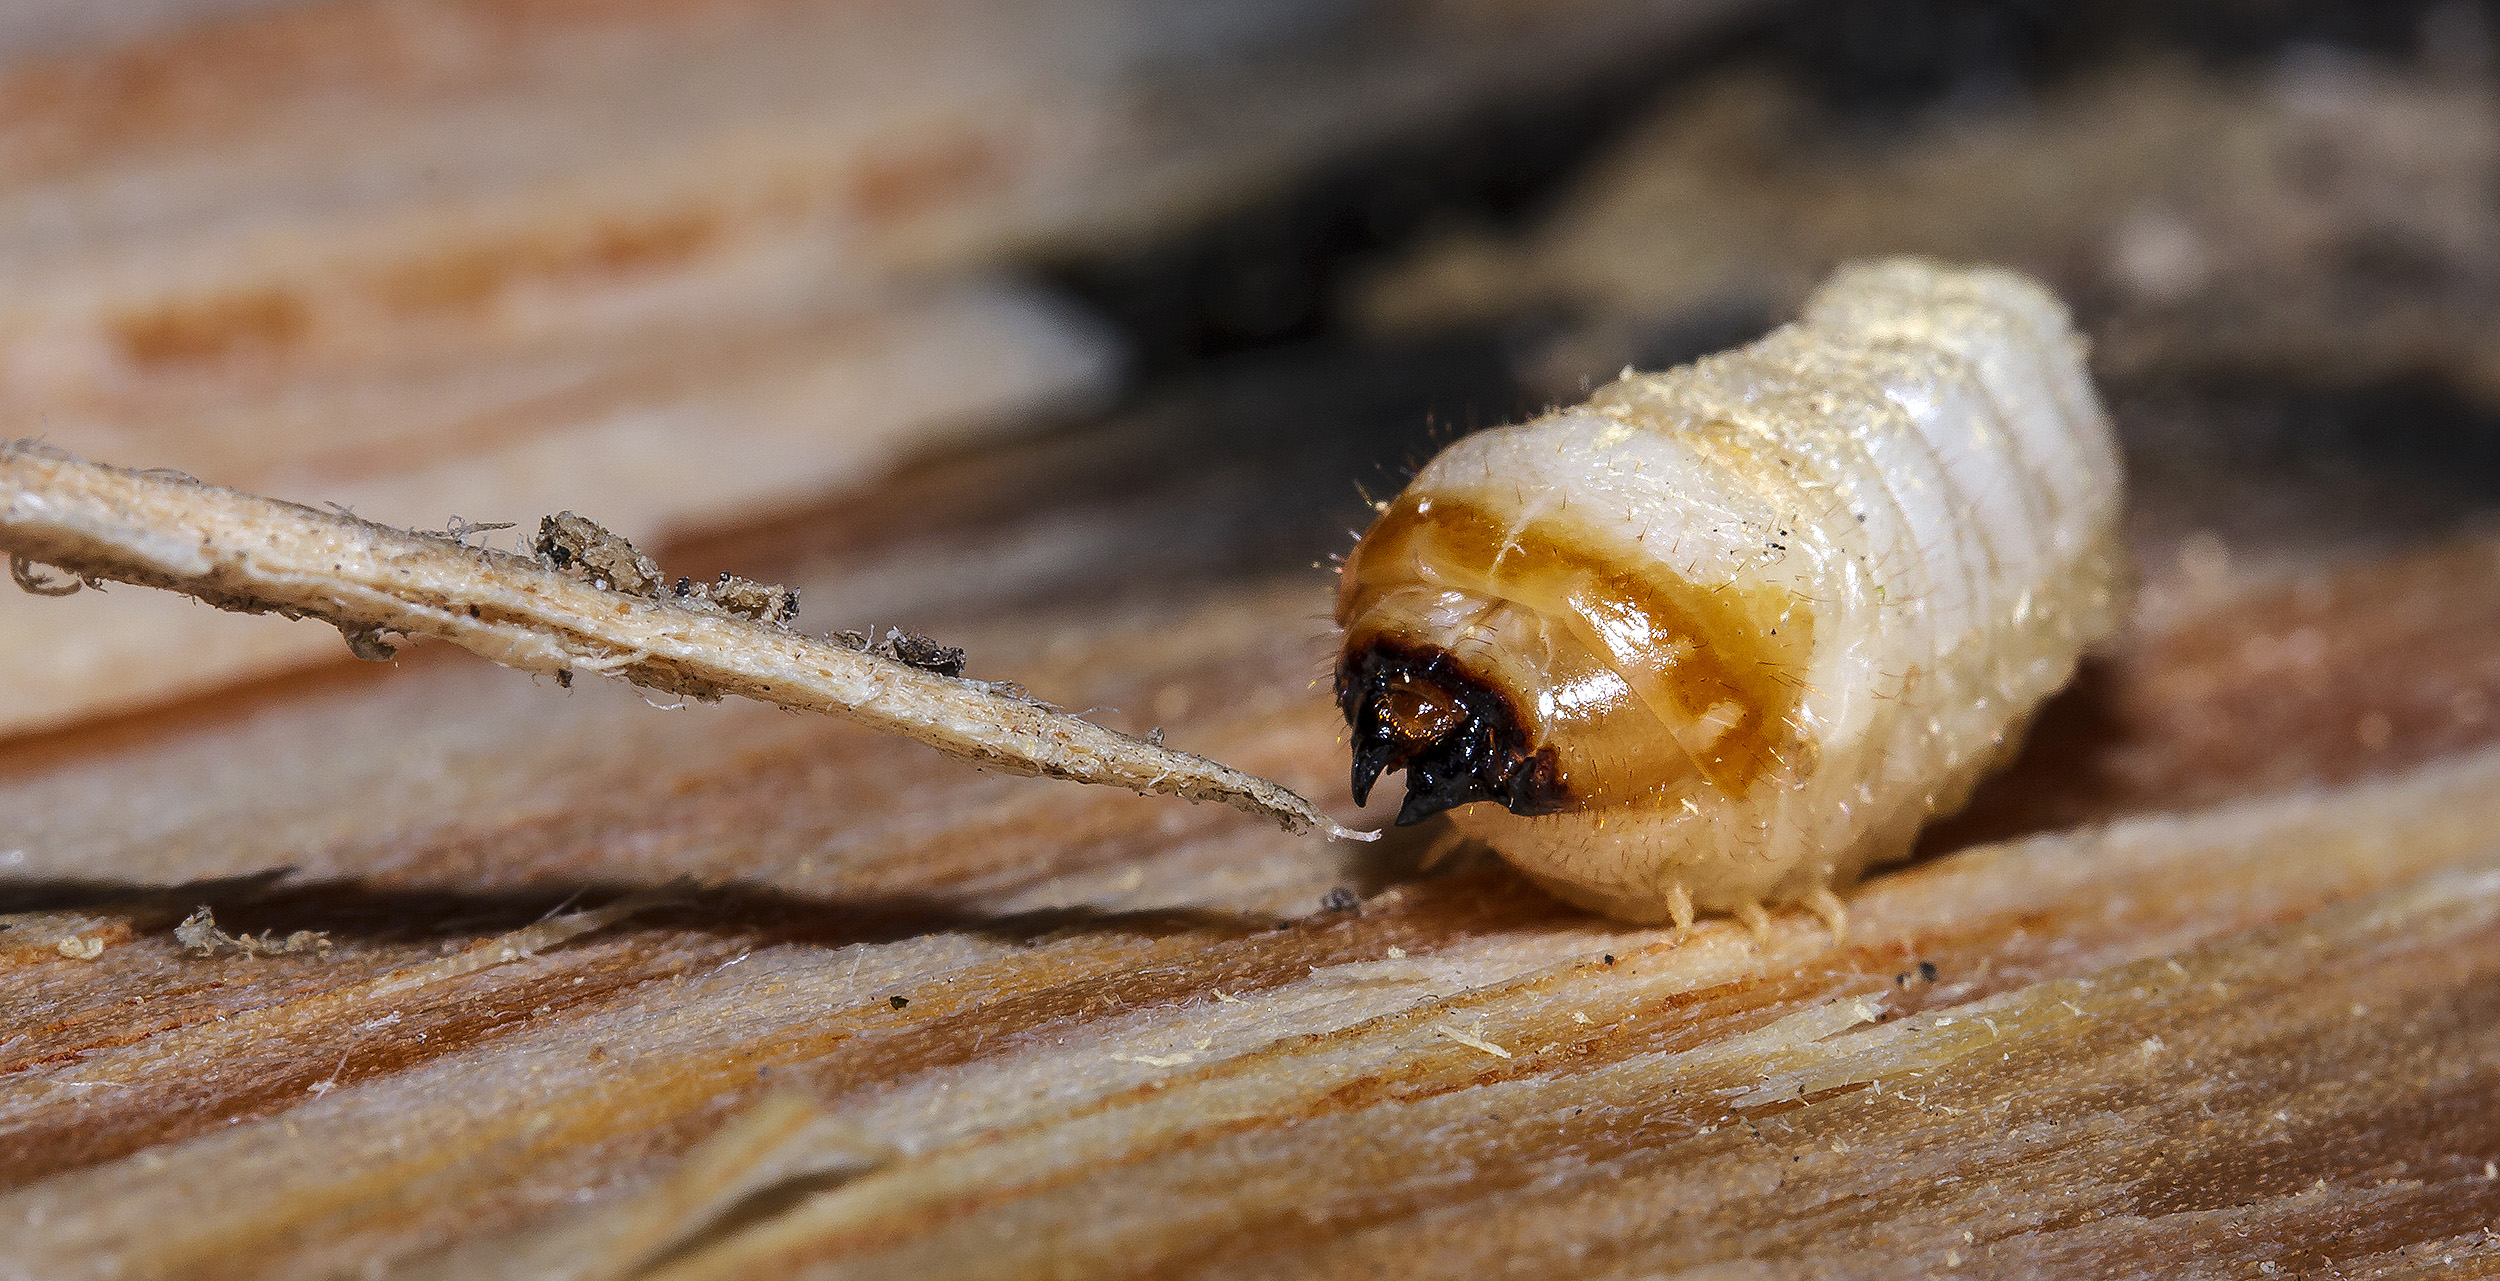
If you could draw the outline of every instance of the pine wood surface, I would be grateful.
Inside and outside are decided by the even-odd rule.
[[[1847,942],[1791,912],[1760,941],[1723,919],[1682,931],[1617,926],[1551,902],[1480,850],[1427,867],[1429,826],[1361,846],[1296,835],[1230,810],[977,770],[832,719],[521,676],[436,645],[356,664],[326,626],[243,619],[277,654],[18,725],[0,764],[0,1276],[2408,1276],[2500,1271],[2500,1082],[2500,577],[2472,235],[2428,278],[2460,282],[2415,346],[2248,365],[2128,288],[2098,219],[2024,237],[1974,215],[1991,238],[1807,248],[2033,251],[2089,319],[2128,454],[2141,599],[2126,637],[2045,710],[2022,757],[1903,866],[1851,894]],[[723,487],[718,518],[682,519],[600,482],[655,529],[669,574],[739,573],[803,588],[802,628],[913,627],[1062,707],[1280,781],[1356,825],[1327,675],[1331,555],[1437,438],[1530,411],[1622,359],[1689,356],[1775,313],[1776,289],[1593,296],[1581,271],[1612,226],[1602,182],[1548,210],[1431,325],[1380,300],[1459,273],[1385,266],[1371,288],[1383,337],[1209,365],[1113,412],[1070,403],[1110,344],[1046,295],[989,282],[995,231],[924,281],[746,298],[759,353],[661,324],[669,309],[594,272],[483,328],[345,307],[301,349],[158,367],[46,362],[17,405],[185,404],[133,465],[301,467],[296,446],[212,429],[312,397],[295,440],[319,440],[331,405],[387,405],[375,440],[429,440],[468,370],[535,432],[607,420],[529,401],[566,369],[622,417],[681,393],[751,409],[746,370],[810,386],[808,324],[866,337],[833,379],[977,358],[960,334],[1007,333],[1030,358],[960,403],[972,434],[822,456],[759,511]],[[2214,315],[2271,271],[2296,301],[2375,281],[2414,308],[2430,286],[2354,246],[2448,244],[2371,213],[2351,183],[2297,236],[2212,271]],[[535,519],[538,490],[471,504],[459,460],[484,434],[420,467],[357,443],[352,472],[446,510],[364,512],[395,521]],[[39,336],[135,278],[63,272],[59,289],[13,295],[0,330]],[[198,606],[100,628],[134,668],[189,663]],[[169,296],[261,263],[178,238]],[[350,23],[355,6],[234,7],[241,23]],[[637,467],[697,471],[705,449],[656,429]],[[2244,123],[2276,121],[2216,80],[2177,91]],[[0,623],[66,617],[85,597],[0,600]],[[1789,179],[1841,207],[1871,199],[1846,172]],[[2208,153],[2183,146],[2148,186],[2183,192]],[[883,422],[937,422],[904,379]],[[2244,331],[2328,335],[2294,306]],[[2443,209],[2470,226],[2489,193],[2466,182]],[[374,257],[319,303],[391,277]],[[706,22],[736,5],[618,11]],[[1715,179],[1762,174],[1739,146]],[[309,244],[358,245],[338,219]]]
[[[733,704],[658,711],[628,691],[538,682],[431,651],[14,745],[0,802],[10,834],[4,1200],[23,1275],[383,1271],[737,1274],[804,1261],[849,1274],[1627,1273],[1754,1257],[1797,1271],[2391,1269],[2482,1250],[2500,1144],[2484,1106],[2500,1057],[2483,1015],[2500,949],[2500,867],[2490,816],[2500,548],[2471,537],[2323,558],[2301,544],[2334,491],[2237,471],[2305,513],[2270,546],[2257,526],[2181,540],[2205,481],[2153,467],[2135,519],[2149,605],[2124,647],[2049,711],[2022,763],[1914,864],[1855,895],[1846,947],[1797,913],[1758,946],[1734,924],[1628,930],[1555,905],[1485,858],[1426,872],[1411,836],[1377,850],[1292,836],[1230,812],[972,771],[835,723]],[[1349,820],[1337,727],[1323,694],[1328,576],[1308,563],[1360,509],[1342,478],[1414,444],[1414,408],[1471,385],[1472,354],[1245,373],[1123,419],[920,471],[881,496],[683,554],[783,570],[825,619],[896,619],[934,631],[1050,698],[1302,787]],[[655,888],[670,901],[541,953],[499,955],[496,938],[547,916]],[[190,956],[170,928],[199,904],[233,932],[328,930],[321,953]],[[2160,422],[2130,419],[2138,456],[2160,449]]]

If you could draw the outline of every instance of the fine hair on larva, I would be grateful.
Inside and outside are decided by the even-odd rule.
[[[1658,374],[1627,374],[1579,405],[1454,441],[1382,510],[1343,565],[1336,614],[1344,635],[1335,688],[1352,731],[1358,802],[1385,771],[1406,772],[1401,824],[1443,813],[1562,899],[1628,920],[1690,923],[1697,911],[1732,912],[1761,929],[1766,905],[1804,903],[1841,928],[1837,896],[1869,866],[1906,856],[1921,825],[1964,804],[1978,780],[2012,754],[2039,703],[2070,679],[2083,652],[2115,631],[2126,604],[2120,461],[2065,308],[2039,284],[2002,270],[1895,260],[1844,267],[1811,298],[1802,318],[1749,345]]]

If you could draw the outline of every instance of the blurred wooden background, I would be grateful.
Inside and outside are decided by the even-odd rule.
[[[1907,250],[2022,266],[2074,302],[2129,451],[2143,600],[2127,640],[2051,707],[2017,767],[1854,900],[1845,948],[1800,914],[1758,946],[1740,929],[1626,930],[1552,904],[1487,857],[1421,868],[1428,828],[1365,848],[1288,836],[1237,814],[965,769],[917,747],[750,705],[659,707],[629,689],[545,684],[431,648],[359,665],[328,628],[227,615],[134,589],[0,603],[0,1276],[26,1276],[2402,1275],[2493,1268],[2500,1247],[2500,154],[2499,9],[2479,3],[2044,6],[2019,0],[1377,0],[1369,4],[772,0],[39,0],[0,19],[0,431],[422,528],[581,510],[647,543],[671,573],[739,572],[802,586],[808,630],[906,625],[968,649],[973,673],[1279,779],[1358,823],[1327,696],[1329,557],[1436,441],[1758,333],[1838,259]],[[186,947],[176,928],[203,905],[234,935],[323,931],[327,945],[269,955]],[[578,935],[573,914],[656,889],[663,903]]]

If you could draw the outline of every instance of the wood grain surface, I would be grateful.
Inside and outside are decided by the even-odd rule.
[[[843,1275],[1632,1274],[1749,1260],[1794,1272],[2398,1270],[2481,1254],[2500,1183],[2488,993],[2500,956],[2497,544],[2470,534],[2325,556],[2304,545],[2336,491],[2231,468],[2305,513],[2295,527],[2197,527],[2195,467],[2175,456],[2148,473],[2135,522],[2150,606],[2123,647],[2052,708],[2026,758],[1918,863],[1859,892],[1844,948],[1806,916],[1782,916],[1764,946],[1723,920],[1684,932],[1618,928],[1553,904],[1483,857],[1425,871],[1412,834],[1377,851],[1294,837],[1228,812],[974,772],[840,725],[744,706],[654,710],[628,691],[547,685],[432,652],[16,744],[7,754],[6,1163],[9,1266],[24,1276],[436,1271],[462,1275],[745,1275],[806,1265]],[[1328,575],[1307,565],[1361,509],[1345,478],[1415,449],[1427,410],[1502,403],[1479,351],[1242,370],[1119,419],[917,471],[883,495],[684,552],[805,582],[812,621],[908,621],[1052,698],[1306,788],[1348,819],[1339,731],[1323,693]],[[264,957],[186,954],[171,927],[200,904],[234,932],[326,930],[327,950]],[[508,930],[650,889],[669,901],[542,953],[496,944]],[[2138,456],[2161,459],[2162,419],[2125,418]]]
[[[97,630],[126,672],[0,738],[0,1277],[2448,1276],[2500,1270],[2500,427],[2490,412],[2484,135],[2435,127],[2490,92],[2468,61],[2291,59],[2265,73],[2112,60],[2042,89],[1878,121],[1889,147],[1859,150],[1771,66],[1676,79],[1662,113],[1774,100],[1809,115],[1793,134],[1656,125],[1528,217],[1386,264],[1343,306],[1374,329],[1192,366],[1102,409],[1107,330],[993,268],[1066,223],[970,198],[864,279],[687,270],[723,290],[655,293],[561,254],[404,313],[370,306],[402,272],[535,227],[594,249],[613,222],[562,209],[739,208],[734,243],[816,253],[731,152],[640,189],[632,150],[592,150],[582,169],[461,169],[443,205],[315,203],[297,259],[241,252],[213,218],[125,242],[151,269],[113,272],[0,235],[0,262],[45,262],[0,308],[10,413],[121,425],[148,455],[70,443],[133,465],[245,467],[376,485],[475,520],[537,517],[461,496],[493,480],[497,416],[547,439],[691,398],[600,485],[652,521],[664,570],[799,585],[805,629],[911,627],[969,652],[969,674],[1282,782],[1358,826],[1327,678],[1332,557],[1439,440],[1531,412],[1632,355],[1653,366],[1744,337],[1829,256],[1906,249],[2005,256],[2056,278],[2088,320],[2128,459],[2140,605],[2123,639],[2048,706],[2013,768],[1852,899],[1845,944],[1804,913],[1682,930],[1621,927],[1567,908],[1429,826],[1338,844],[1219,808],[985,772],[831,719],[517,675],[437,645],[357,664],[319,623],[301,657],[197,667],[184,604]],[[825,11],[767,3],[491,7],[166,1],[132,7],[148,37],[94,47],[39,11],[0,34],[53,60],[0,83],[0,100],[89,106],[0,124],[0,203],[74,189],[112,207],[115,166],[174,165],[203,209],[271,171],[317,120],[253,94],[251,49],[328,48],[303,74],[357,131],[417,120],[391,147],[459,136],[445,103],[478,84],[583,130],[653,33],[697,32],[689,63],[721,74],[793,22],[832,42]],[[831,443],[754,507],[727,481],[681,523],[630,476],[698,472],[723,446],[683,427],[745,417],[803,435],[816,386],[984,359],[960,395],[916,374],[872,396],[892,434]],[[1459,121],[1540,7],[1455,2],[1379,8],[1478,51],[1443,77],[1376,60],[1297,116],[1306,142],[1387,102]],[[1244,115],[1202,168],[1045,168],[1069,189],[1163,211],[1096,229],[1122,262],[1203,197],[1307,176]],[[320,326],[150,365],[116,321],[304,281]],[[1666,277],[1618,196],[1669,189],[1725,197],[1729,290]],[[2062,156],[2160,207],[2048,220],[1982,180],[2000,156]],[[36,631],[89,597],[0,603],[0,689],[49,697]],[[1654,12],[1554,44],[1556,73],[1692,30]],[[1074,98],[1151,105],[1198,64],[1143,59]],[[450,34],[409,62],[349,48],[380,14]],[[1273,66],[1333,67],[1318,45],[1222,31]],[[1908,172],[1941,192],[1920,214],[1874,216]],[[517,87],[551,58],[579,73],[541,102]],[[1652,273],[1593,280],[1588,264],[1639,249]],[[2316,168],[2220,165],[2219,153],[2318,159]],[[986,428],[890,449],[941,418]],[[2242,217],[2211,180],[2282,213]],[[184,674],[116,702],[157,663]]]

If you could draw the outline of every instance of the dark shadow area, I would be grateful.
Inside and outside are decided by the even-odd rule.
[[[236,935],[316,930],[341,943],[421,945],[489,938],[570,912],[606,906],[634,894],[658,892],[664,899],[619,928],[675,931],[751,941],[752,945],[801,944],[828,949],[863,943],[887,943],[933,933],[965,933],[1022,945],[1067,932],[1094,932],[1150,940],[1192,933],[1247,936],[1292,924],[1266,914],[1183,908],[1113,911],[1079,906],[997,915],[972,910],[941,895],[809,896],[749,883],[643,886],[608,880],[553,881],[492,891],[375,885],[353,880],[288,883],[286,868],[171,886],[146,886],[95,879],[0,879],[0,914],[141,909],[153,916],[179,916],[201,906],[212,910],[220,927]]]
[[[1083,299],[1118,327],[1149,384],[1193,375],[1207,364],[1242,352],[1344,340],[1348,331],[1346,278],[1369,260],[1458,220],[1515,230],[1542,214],[1589,157],[1618,134],[1658,92],[1764,38],[1763,27],[1681,45],[1645,65],[1591,75],[1567,90],[1505,100],[1444,118],[1432,130],[1332,162],[1273,196],[1224,212],[1148,244],[1062,258],[1042,265],[1045,277]]]
[[[1218,361],[1123,410],[1022,439],[990,443],[922,461],[870,491],[846,494],[723,535],[672,546],[663,561],[674,572],[711,573],[722,569],[773,576],[1017,544],[1037,529],[1107,526],[1130,532],[1092,564],[1069,567],[1064,578],[1029,583],[1019,594],[964,600],[960,614],[993,617],[1021,607],[1169,595],[1176,586],[1307,570],[1344,551],[1372,517],[1366,499],[1392,493],[1449,439],[1533,414],[1541,404],[1511,376],[1506,340],[1498,334],[1467,333],[1402,346],[1347,349],[1319,346],[1245,354]],[[802,627],[853,622],[819,617],[802,600]]]
[[[2500,8],[2484,0],[2407,0],[2370,4],[2290,0],[2137,0],[2081,5],[2049,0],[1806,0],[1783,7],[1762,40],[1781,64],[1823,101],[1878,128],[1895,124],[1906,113],[2017,97],[2101,61],[2151,49],[2183,51],[2212,66],[2225,67],[2271,60],[2293,49],[2318,48],[2397,59],[2413,58],[2440,40],[2440,24],[2477,12],[2488,27]]]
[[[2245,548],[2380,547],[2450,536],[2500,515],[2500,415],[2437,378],[2412,376],[2343,389],[2307,390],[2245,381],[2114,389],[2110,403],[2126,453],[2135,524],[2173,531],[2201,527]]]
[[[1771,38],[1782,62],[1828,104],[1880,125],[1903,113],[1946,101],[1997,98],[2020,92],[2109,50],[2141,26],[2143,15],[2130,4],[2069,5],[2049,0],[1810,0],[1785,7]]]
[[[2446,55],[2460,18],[2500,28],[2500,3],[2417,0],[2378,5],[2289,0],[2132,0],[2080,6],[2047,0],[1798,0],[1630,67],[1590,77],[1568,90],[1501,102],[1444,119],[1428,132],[1340,159],[1278,192],[1116,251],[1075,254],[1039,265],[1045,278],[1080,297],[1119,328],[1150,394],[1242,352],[1360,341],[1346,309],[1348,278],[1371,262],[1456,223],[1513,232],[1535,224],[1652,103],[1714,69],[1746,61],[1774,69],[1872,137],[1898,128],[1913,117],[2021,100],[2071,76],[2147,51],[2178,51],[2219,67],[2260,65],[2303,49],[2403,60]]]
[[[173,886],[145,886],[99,879],[77,878],[0,878],[0,916],[30,913],[88,911],[194,900],[212,906],[245,902],[267,893],[290,873],[290,869],[276,868],[242,875],[189,882]]]

